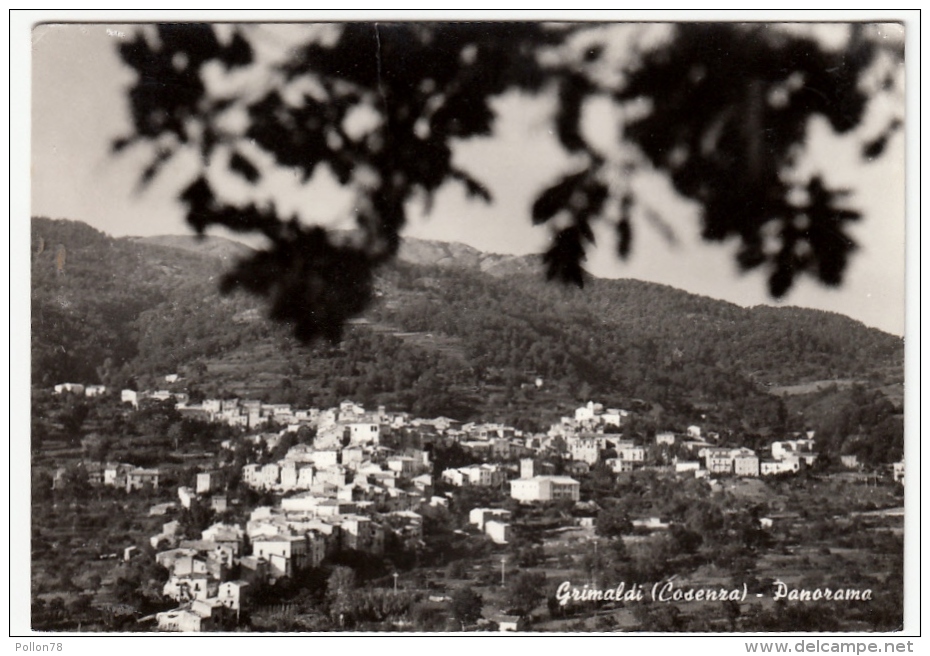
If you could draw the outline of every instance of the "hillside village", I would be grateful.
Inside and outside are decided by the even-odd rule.
[[[889,22],[757,23],[332,22],[320,25],[171,23],[126,26],[41,26],[33,32],[33,204],[30,222],[30,426],[10,438],[29,442],[30,488],[11,480],[11,497],[29,506],[30,526],[12,537],[29,548],[29,628],[33,635],[100,633],[204,634],[437,633],[853,634],[902,632],[913,624],[913,551],[905,549],[905,348],[901,252],[904,29],[909,19]],[[90,84],[97,72],[117,68],[120,87]],[[707,253],[675,251],[681,241],[724,249]],[[30,643],[24,651],[62,650],[63,642]]]
[[[218,296],[214,275],[244,247],[218,239],[115,239],[77,221],[33,220],[32,513],[32,621],[43,630],[158,630],[213,630],[266,631],[526,629],[535,630],[755,630],[761,627],[894,628],[900,617],[903,455],[902,341],[838,315],[795,308],[743,308],[637,280],[592,280],[590,294],[565,294],[524,272],[497,279],[478,260],[431,242],[417,243],[414,258],[387,268],[378,279],[379,302],[334,345],[299,346],[266,321],[250,299]],[[803,617],[779,615],[769,603],[742,604],[739,619],[716,607],[660,609],[552,605],[559,582],[609,580],[648,583],[673,576],[712,585],[745,583],[765,595],[777,576],[812,585],[820,576],[884,588],[886,613],[814,608]],[[227,548],[210,557],[221,534]]]
[[[772,441],[768,452],[758,453],[693,424],[682,431],[664,430],[647,437],[626,431],[634,412],[589,401],[541,433],[530,433],[499,423],[463,423],[446,417],[422,418],[380,407],[372,411],[348,399],[331,408],[302,408],[237,399],[206,399],[194,404],[183,391],[121,391],[119,398],[129,411],[154,403],[169,403],[184,418],[232,427],[242,438],[222,440],[213,465],[199,467],[194,485],[178,485],[173,500],[153,505],[149,514],[165,516],[201,508],[217,519],[235,509],[242,522],[215,521],[194,536],[181,534],[179,519],[170,519],[149,540],[157,564],[169,572],[161,593],[177,605],[147,619],[159,631],[232,630],[252,603],[252,592],[298,576],[342,552],[384,556],[387,549],[417,553],[425,547],[424,512],[449,506],[459,488],[487,489],[494,507],[468,507],[468,521],[493,544],[506,545],[516,532],[507,505],[567,503],[575,525],[590,526],[597,521],[597,506],[582,493],[582,482],[597,469],[614,476],[643,470],[678,479],[704,479],[713,490],[733,480],[794,474],[817,466],[816,436],[810,432]],[[81,465],[90,485],[117,488],[131,494],[165,485],[161,467],[87,461]],[[93,400],[113,393],[101,385],[56,384],[55,395],[80,395]],[[472,464],[437,468],[436,454],[454,448]],[[665,517],[632,517],[635,526],[669,526]],[[859,471],[867,464],[845,457],[842,466]],[[238,492],[249,488],[258,500],[252,506]],[[67,468],[54,471],[53,486],[61,485]],[[143,557],[132,545],[122,555],[127,559]],[[903,483],[902,461],[889,474]],[[508,620],[494,623],[506,630],[519,624]],[[772,519],[761,517],[760,526],[771,526]],[[178,383],[178,375],[169,375],[166,383]]]

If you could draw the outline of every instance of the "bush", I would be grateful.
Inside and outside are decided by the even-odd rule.
[[[449,618],[445,608],[434,603],[423,602],[414,605],[411,611],[411,617],[415,630],[419,632],[430,632],[441,631],[445,629]]]
[[[456,560],[451,562],[450,562],[446,569],[445,574],[446,578],[451,579],[460,579],[467,578],[467,568],[465,562],[461,560]]]

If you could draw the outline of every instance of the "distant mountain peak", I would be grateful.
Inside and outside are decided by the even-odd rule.
[[[413,264],[439,266],[484,272],[497,277],[520,274],[536,274],[541,272],[539,257],[535,255],[514,255],[487,253],[465,244],[457,242],[445,242],[412,238],[404,238],[397,259]]]
[[[228,262],[236,260],[252,252],[252,248],[243,243],[222,237],[210,235],[199,237],[195,235],[160,235],[148,237],[126,237],[129,241],[179,249],[196,253],[219,259]]]

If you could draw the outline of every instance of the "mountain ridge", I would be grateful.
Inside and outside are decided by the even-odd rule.
[[[514,255],[483,252],[462,242],[446,242],[406,237],[402,241],[398,256],[399,260],[415,264],[459,267],[479,271],[499,276],[542,273],[538,255]],[[215,257],[227,261],[245,255],[254,250],[248,245],[233,239],[212,235],[200,237],[193,235],[156,235],[123,238],[138,243],[144,243],[176,248]]]
[[[403,237],[397,257],[399,261],[419,265],[458,268],[486,273],[499,278],[515,275],[534,275],[542,277],[544,271],[539,254],[519,255],[486,252],[461,242],[448,242],[410,237]],[[230,238],[212,235],[201,237],[193,235],[158,235],[122,237],[131,241],[181,249],[219,258],[227,263],[232,263],[236,257],[253,252],[253,248],[244,243]],[[797,310],[839,317],[856,323],[870,330],[877,330],[887,335],[900,339],[901,337],[876,327],[867,325],[860,320],[836,311],[785,304],[774,305],[762,303],[751,305],[742,305],[733,301],[689,291],[666,284],[627,277],[602,278],[592,275],[591,280],[622,280],[658,286],[752,311],[765,312],[769,310]]]
[[[383,269],[376,280],[376,303],[348,328],[343,342],[335,351],[322,345],[298,346],[285,327],[261,319],[266,312],[259,299],[239,294],[220,296],[216,282],[234,254],[248,252],[248,247],[220,237],[200,241],[188,235],[114,239],[82,223],[33,219],[33,382],[48,385],[67,380],[114,382],[179,370],[210,370],[201,384],[215,387],[225,381],[243,394],[289,396],[283,385],[301,385],[317,394],[337,393],[408,406],[442,388],[450,390],[445,401],[471,396],[475,408],[514,403],[511,391],[491,403],[468,390],[487,390],[492,396],[539,375],[557,399],[595,395],[648,398],[662,405],[724,403],[743,413],[746,405],[768,406],[765,386],[785,387],[815,381],[875,378],[876,383],[901,380],[902,340],[839,314],[801,308],[745,307],[642,280],[593,278],[583,291],[543,281],[543,275],[493,275],[499,265],[526,266],[532,256],[484,256],[471,247],[412,239],[404,257]]]

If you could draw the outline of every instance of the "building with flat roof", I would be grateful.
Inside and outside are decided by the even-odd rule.
[[[518,479],[511,481],[511,497],[521,501],[550,501],[568,499],[575,501],[580,500],[580,483],[572,478],[564,476],[537,476],[526,479]]]

